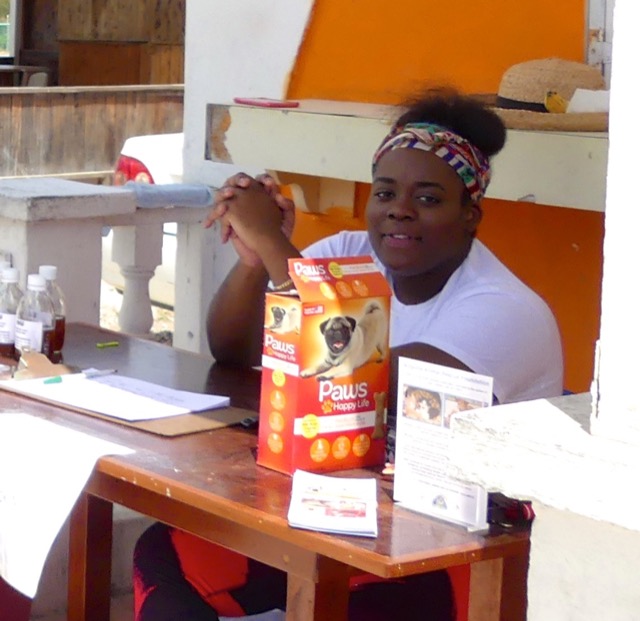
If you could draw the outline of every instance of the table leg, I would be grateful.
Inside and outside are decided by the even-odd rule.
[[[470,588],[469,597],[469,621],[525,621],[527,605],[527,577],[529,556],[527,552],[523,554],[479,562],[471,564]]]
[[[503,558],[475,562],[471,564],[469,595],[469,621],[500,621],[500,605],[502,592]]]
[[[527,587],[529,560],[529,550],[524,554],[510,556],[503,558],[503,578],[501,604],[501,621],[526,621],[527,615]]]
[[[317,565],[317,573],[315,577],[304,577],[290,573],[288,577],[286,621],[348,621],[349,581],[350,570],[346,565],[324,557],[319,557]]]
[[[113,507],[111,503],[83,492],[72,511],[70,522],[68,601],[67,621],[109,621],[110,615],[111,565]]]

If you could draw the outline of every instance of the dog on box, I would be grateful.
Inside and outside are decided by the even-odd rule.
[[[379,304],[374,301],[367,305],[364,315],[357,321],[353,317],[340,315],[330,317],[320,324],[320,330],[323,336],[326,348],[325,357],[320,363],[302,371],[300,375],[304,378],[315,376],[318,381],[347,376],[373,358],[375,362],[380,362],[385,358],[386,348],[387,320],[383,311]]]
[[[265,328],[279,334],[284,334],[294,332],[297,334],[300,332],[300,312],[298,306],[292,306],[287,309],[281,306],[275,305],[270,308],[273,320],[270,325],[265,326]]]

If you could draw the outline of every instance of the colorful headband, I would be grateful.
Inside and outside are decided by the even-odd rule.
[[[451,166],[462,180],[470,195],[472,200],[477,203],[484,195],[491,177],[490,164],[488,158],[476,147],[466,139],[442,126],[430,123],[410,123],[403,126],[397,126],[392,129],[373,156],[373,165],[374,169],[382,156],[389,151],[399,148],[415,148],[433,153]]]

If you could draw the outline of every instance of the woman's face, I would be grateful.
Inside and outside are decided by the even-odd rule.
[[[400,148],[388,152],[381,157],[376,168],[366,214],[369,238],[377,255],[384,265],[396,276],[412,276],[433,272],[448,271],[447,278],[465,258],[481,215],[480,209],[468,200],[463,203],[464,187],[462,180],[448,164],[432,153],[412,148]]]

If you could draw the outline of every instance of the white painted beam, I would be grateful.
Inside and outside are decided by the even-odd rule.
[[[318,100],[302,100],[298,108],[278,109],[233,105],[209,105],[209,159],[242,166],[352,181],[371,182],[371,157],[388,130],[398,109],[389,106]],[[608,143],[607,133],[593,133],[508,130],[506,146],[493,162],[494,177],[489,187],[488,197],[514,201],[523,200],[544,204],[604,212]]]

